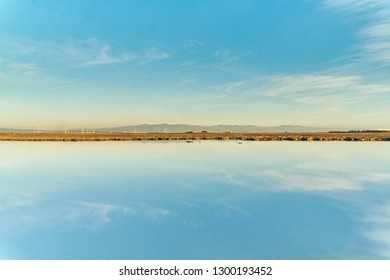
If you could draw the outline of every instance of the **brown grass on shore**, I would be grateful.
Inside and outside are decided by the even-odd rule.
[[[335,133],[320,132],[310,133],[291,132],[281,133],[94,133],[83,134],[81,133],[74,134],[56,133],[0,133],[0,141],[69,141],[73,142],[88,141],[140,141],[185,140],[230,140],[253,141],[390,141],[390,132],[357,132]]]

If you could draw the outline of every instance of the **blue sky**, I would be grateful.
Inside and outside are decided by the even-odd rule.
[[[288,124],[345,128],[390,128],[390,29],[390,0],[271,0],[219,1],[213,0],[181,1],[177,0],[157,1],[98,1],[0,0],[0,127],[53,128],[98,127],[147,123],[232,124],[251,124],[265,126]]]

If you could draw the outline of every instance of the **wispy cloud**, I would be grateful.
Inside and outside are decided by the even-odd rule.
[[[110,65],[115,65],[119,67],[132,67],[136,68],[169,58],[171,54],[157,48],[152,47],[142,50],[136,52],[128,50],[126,47],[116,43],[103,41],[96,38],[78,39],[70,39],[59,41],[39,41],[14,35],[5,34],[0,32],[0,86],[2,89],[9,88],[19,94],[27,91],[39,95],[47,95],[60,97],[59,92],[65,93],[62,98],[67,99],[66,95],[71,95],[76,92],[80,94],[87,92],[96,92],[95,84],[89,82],[88,75],[83,74],[88,71],[94,71],[97,67],[101,68]],[[77,71],[81,71],[81,75],[76,75]],[[33,97],[33,94],[26,98]]]
[[[390,66],[390,1],[363,1],[367,7],[371,7],[371,13],[368,14],[372,17],[368,25],[361,31],[362,41],[359,47],[357,48],[361,50],[360,60],[378,62],[385,66]]]
[[[139,53],[130,51],[124,46],[114,43],[103,41],[93,37],[84,39],[69,39],[61,41],[38,41],[27,38],[8,35],[4,34],[0,34],[0,49],[3,59],[10,63],[23,64],[29,64],[31,60],[37,61],[43,65],[50,64],[58,64],[67,65],[71,67],[84,67],[109,64],[129,62],[131,61],[137,64],[147,64],[152,62],[169,58],[171,55],[164,51],[154,47],[145,50]]]
[[[59,53],[53,53],[53,57],[62,52],[66,57],[67,57],[76,62],[78,66],[82,67],[107,64],[118,63],[134,60],[134,55],[127,53],[122,53],[116,54],[117,50],[113,49],[113,46],[107,43],[100,41],[95,38],[90,38],[85,40],[72,40],[67,42],[57,50]]]
[[[378,8],[384,8],[388,7],[390,1],[386,0],[323,0],[323,3],[330,7],[346,9],[347,10],[345,11],[357,13],[356,12],[378,11]]]
[[[372,100],[387,96],[390,92],[390,86],[366,81],[360,76],[350,76],[317,74],[297,74],[293,75],[278,75],[257,77],[245,80],[224,84],[213,88],[217,91],[226,93],[230,95],[238,95],[272,97],[280,97],[293,100],[300,103],[311,104],[338,104],[338,105],[363,102],[368,98]]]
[[[225,49],[222,50],[221,48],[221,50],[217,50],[215,53],[216,56],[219,57],[225,58],[229,56],[230,55],[230,51]]]
[[[326,8],[355,16],[366,16],[366,23],[361,29],[357,31],[360,39],[357,45],[351,47],[352,57],[344,60],[344,64],[340,64],[336,67],[322,70],[318,72],[303,73],[291,73],[252,75],[248,77],[210,88],[220,94],[224,94],[225,98],[237,96],[250,99],[255,103],[257,97],[259,103],[264,102],[264,97],[293,102],[292,104],[320,105],[322,107],[348,109],[358,104],[362,106],[367,103],[388,104],[388,96],[390,92],[390,85],[386,79],[377,79],[367,72],[376,68],[371,64],[375,63],[385,66],[390,66],[390,1],[364,0],[324,0],[322,2]],[[215,56],[222,60],[235,59],[230,50],[226,49],[220,49],[215,52]]]
[[[365,34],[371,33],[367,42],[362,45],[362,49],[366,59],[370,59],[371,61],[375,61],[380,62],[388,66],[390,65],[390,35],[387,35],[384,31],[382,35],[375,34],[377,35],[371,34],[379,31],[377,30],[365,30]],[[390,23],[385,25],[390,29]]]
[[[203,41],[194,39],[192,40],[191,40],[184,42],[181,46],[185,48],[196,48],[204,46],[206,44]]]
[[[327,103],[333,104],[337,101],[337,104],[362,103],[366,102],[367,99],[374,100],[384,96],[390,93],[390,86],[380,84],[376,84],[366,81],[360,76],[323,75],[289,75],[287,76],[278,76],[271,78],[271,82],[277,87],[268,91],[268,94],[275,96],[281,96],[293,99],[301,103],[314,104],[322,104]]]
[[[11,63],[7,63],[6,66],[7,70],[12,73],[26,75],[31,75],[36,74],[39,70],[37,66],[33,63],[25,63],[9,62]]]
[[[23,208],[36,205],[36,204],[39,200],[39,197],[35,195],[27,193],[22,193],[24,194],[18,194],[8,195],[2,194],[2,196],[0,200],[0,211],[6,211]]]
[[[39,68],[49,68],[53,65],[61,65],[61,67],[82,67],[123,62],[133,58],[127,53],[117,54],[112,46],[95,38],[90,38],[82,40],[77,40],[73,39],[57,42],[36,41],[29,38],[0,34],[0,51],[8,70],[10,74],[20,71],[33,70],[35,75]]]
[[[226,49],[221,49],[216,51],[215,51],[214,55],[222,62],[222,66],[235,61],[238,61],[247,56],[251,53],[249,52],[234,52],[230,50]]]
[[[149,63],[157,61],[166,59],[170,57],[170,54],[162,50],[155,48],[150,48],[143,53],[135,57],[137,64],[142,65],[149,64]]]
[[[369,37],[382,38],[388,38],[386,37],[390,36],[390,22],[382,22],[380,23],[375,25],[370,26],[363,30],[363,34]]]
[[[361,40],[355,48],[358,52],[357,54],[358,63],[367,62],[379,62],[386,66],[390,66],[390,1],[386,0],[324,0],[323,2],[326,7],[354,16],[361,18],[362,17],[366,17],[367,23],[360,32]]]
[[[179,89],[184,88],[196,82],[197,80],[198,82],[198,78],[184,78],[180,80],[179,80],[176,85],[170,88],[170,90],[175,90]]]

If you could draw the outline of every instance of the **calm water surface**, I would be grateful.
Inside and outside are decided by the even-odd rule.
[[[0,142],[0,259],[390,259],[390,149],[387,143],[353,143],[245,142],[241,145],[234,141],[190,143],[181,142],[45,143]]]

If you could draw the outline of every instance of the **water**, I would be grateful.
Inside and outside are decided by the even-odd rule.
[[[387,143],[355,143],[245,142],[241,145],[233,141],[184,143],[186,142],[166,142],[27,143],[21,142],[0,142],[0,259],[390,259],[390,150]]]

